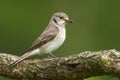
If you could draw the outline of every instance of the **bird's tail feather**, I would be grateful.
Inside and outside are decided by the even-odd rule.
[[[10,65],[10,66],[14,66],[26,58],[29,57],[29,53],[26,53],[20,57],[11,64]]]

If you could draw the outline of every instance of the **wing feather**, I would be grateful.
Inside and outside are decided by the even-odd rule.
[[[33,50],[39,48],[48,42],[52,40],[56,37],[59,32],[59,30],[55,25],[54,27],[52,26],[51,28],[50,24],[39,37],[35,40],[30,48],[26,51],[24,52],[28,52]]]

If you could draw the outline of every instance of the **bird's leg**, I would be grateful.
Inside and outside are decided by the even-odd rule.
[[[48,57],[50,57],[50,56],[54,58],[57,57],[51,53],[49,53]]]

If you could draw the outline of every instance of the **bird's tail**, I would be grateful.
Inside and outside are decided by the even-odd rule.
[[[10,66],[14,66],[25,59],[26,58],[30,56],[29,53],[30,52],[28,52],[24,54],[16,60],[11,64],[10,65]]]

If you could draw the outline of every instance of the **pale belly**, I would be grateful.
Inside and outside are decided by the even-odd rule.
[[[65,28],[63,28],[63,29],[56,37],[56,38],[46,44],[40,48],[40,52],[43,53],[50,53],[54,51],[60,47],[63,43],[65,41],[66,33]]]

